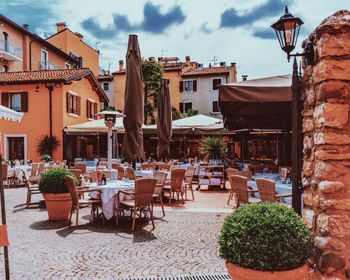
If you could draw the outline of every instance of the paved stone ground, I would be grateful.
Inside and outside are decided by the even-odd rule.
[[[80,222],[82,226],[76,227],[68,227],[62,222],[51,222],[47,220],[47,212],[36,207],[26,209],[22,203],[25,201],[25,189],[11,189],[5,191],[8,223],[9,237],[11,245],[9,249],[11,272],[12,279],[109,279],[198,275],[226,273],[223,260],[219,259],[217,240],[219,231],[226,215],[232,210],[225,208],[227,193],[220,194],[222,207],[219,214],[213,208],[208,212],[201,205],[193,207],[199,211],[191,211],[191,206],[185,211],[167,208],[165,218],[155,220],[156,229],[152,231],[146,220],[140,224],[135,234],[130,233],[130,221],[125,218],[119,228],[112,224],[89,223],[89,210],[82,210]],[[208,200],[215,201],[215,194],[196,192],[197,197],[206,196]],[[41,195],[33,197],[33,201],[39,199]],[[0,263],[0,280],[3,277]],[[160,217],[160,212],[156,211],[155,215]],[[1,251],[0,256],[1,263],[3,258]]]

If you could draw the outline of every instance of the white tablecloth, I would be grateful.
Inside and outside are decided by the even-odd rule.
[[[116,203],[116,196],[120,190],[133,190],[134,188],[134,181],[132,181],[126,182],[121,180],[118,180],[114,181],[108,181],[106,185],[98,185],[95,183],[88,185],[89,188],[93,188],[95,189],[97,188],[102,190],[101,194],[102,206],[102,210],[104,215],[108,220],[112,218],[113,216],[114,211],[116,207],[115,203]],[[96,193],[95,192],[90,194],[93,198]]]
[[[135,172],[135,176],[146,178],[153,178],[154,172],[153,170],[136,170]],[[158,171],[165,172],[167,174],[167,178],[170,178],[171,174],[170,176],[171,172],[169,171],[160,170]]]
[[[19,165],[21,166],[9,167],[8,170],[8,176],[10,177],[14,175],[16,175],[21,181],[22,179],[22,171],[26,173],[28,179],[31,173],[32,166],[30,165]]]

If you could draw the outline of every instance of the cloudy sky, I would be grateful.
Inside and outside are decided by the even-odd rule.
[[[299,43],[326,17],[341,9],[350,9],[350,0],[344,0],[193,0],[64,0],[0,0],[0,12],[20,24],[28,23],[32,32],[47,37],[55,32],[55,22],[65,21],[70,29],[82,33],[85,41],[93,47],[97,46],[101,51],[100,66],[105,69],[109,68],[113,71],[117,69],[119,59],[124,59],[129,33],[138,34],[141,53],[144,57],[172,56],[176,56],[183,60],[186,55],[190,55],[192,60],[202,63],[206,66],[211,63],[223,61],[237,63],[238,75],[248,74],[250,78],[289,73],[291,68],[279,46],[273,30],[269,27],[284,13],[284,6],[288,5],[291,13],[301,18],[305,23],[302,27]]]

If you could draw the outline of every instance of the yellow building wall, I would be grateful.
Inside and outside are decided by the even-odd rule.
[[[76,55],[83,57],[83,68],[89,68],[94,74],[96,77],[99,73],[99,53],[95,50],[82,41],[78,36],[68,29],[67,29],[47,39],[47,41],[59,48],[68,54],[71,52]]]
[[[179,71],[164,71],[163,74],[163,78],[165,79],[169,79],[169,90],[171,105],[175,108],[179,110],[179,105],[181,98],[181,96],[179,88],[179,83],[181,79],[181,72]]]
[[[115,102],[115,109],[123,111],[124,109],[124,103],[125,89],[125,85],[126,77],[125,73],[121,73],[117,74],[116,73],[112,73],[114,82],[114,88],[115,94],[114,98]]]

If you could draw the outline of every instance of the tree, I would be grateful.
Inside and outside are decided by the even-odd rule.
[[[199,111],[191,108],[186,111],[186,116],[189,117],[193,116],[198,115]]]
[[[157,62],[154,58],[150,58],[147,60],[142,58],[142,70],[145,96],[144,97],[144,120],[145,124],[154,124],[156,120],[155,116],[155,112],[157,108],[158,92],[161,80],[163,76],[163,71],[161,66]]]
[[[182,117],[181,112],[177,109],[174,107],[170,108],[172,109],[172,120],[174,120],[181,119]]]

